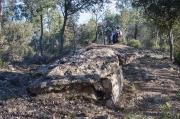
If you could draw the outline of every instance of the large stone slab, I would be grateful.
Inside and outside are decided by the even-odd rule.
[[[76,54],[71,53],[59,60],[46,66],[45,66],[38,70],[34,73],[34,77],[36,77],[35,81],[28,87],[28,91],[33,94],[47,93],[56,92],[60,93],[68,90],[74,93],[80,93],[84,92],[90,95],[94,98],[98,97],[97,90],[97,89],[95,85],[100,84],[100,85],[105,93],[107,95],[111,97],[107,102],[110,102],[112,107],[114,106],[118,106],[123,86],[123,78],[122,69],[121,65],[123,64],[122,61],[123,60],[121,54],[115,50],[111,48],[105,47],[100,47],[90,46],[83,49],[82,49],[75,53]]]

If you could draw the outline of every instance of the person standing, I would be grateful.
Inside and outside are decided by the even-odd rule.
[[[116,41],[120,42],[120,37],[122,34],[122,32],[119,28],[118,26],[116,29],[117,36],[116,34]]]
[[[110,42],[113,46],[113,44],[115,32],[112,30],[110,37]]]

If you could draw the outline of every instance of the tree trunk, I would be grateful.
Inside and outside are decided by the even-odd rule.
[[[160,41],[159,46],[160,44],[160,50],[162,50],[162,45],[164,42],[162,37],[163,35],[164,34],[160,34]]]
[[[98,37],[98,32],[96,28],[95,40],[94,38],[93,44],[94,43],[97,41]]]
[[[135,26],[134,39],[137,39],[137,35],[138,31],[137,27],[138,27],[137,23],[136,22]]]
[[[0,0],[0,33],[1,35],[1,31],[2,19],[2,15],[3,11],[2,4],[3,0]]]
[[[170,52],[170,61],[174,60],[173,59],[173,55],[174,49],[173,41],[172,28],[170,28],[169,33],[169,38]]]
[[[55,43],[54,44],[54,40],[51,39],[51,52],[53,52]],[[53,36],[53,38],[54,38],[54,37]]]
[[[60,31],[60,39],[59,44],[60,42],[60,48],[59,53],[61,54],[63,50],[64,46],[64,36],[65,28],[67,20],[67,15],[65,15],[64,18],[63,26],[61,30]]]
[[[37,51],[38,50],[37,45],[37,39],[34,39],[34,50]]]
[[[121,41],[126,44],[127,42],[126,43],[127,31],[127,27],[123,27],[125,28],[122,28],[122,31],[123,35],[121,37]]]
[[[76,52],[76,38],[74,36],[74,43],[73,41],[74,47],[74,52]],[[75,36],[75,33],[74,34]]]
[[[156,30],[156,46],[158,43],[159,31],[160,30]]]
[[[95,29],[96,27],[95,32],[96,32],[94,41],[93,42],[94,44],[97,40],[98,36],[98,23],[96,22],[98,22],[97,18],[97,14],[95,14],[96,16],[96,21],[95,19],[96,23]]]
[[[102,36],[104,41],[104,45],[106,45],[106,41],[104,31],[103,25],[102,27]]]
[[[41,25],[41,33],[39,42],[40,44],[39,48],[42,56],[43,53],[42,50],[42,42],[43,30],[43,15],[41,13],[40,17]]]
[[[74,35],[73,40],[74,52],[75,54],[76,50],[76,27],[74,22],[73,25],[73,33]]]

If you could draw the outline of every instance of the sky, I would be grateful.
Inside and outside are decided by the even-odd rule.
[[[80,18],[79,16],[78,24],[83,24],[88,23],[88,22],[92,17],[92,13],[86,12],[88,13],[80,13]],[[117,12],[115,6],[115,2],[112,3],[107,5],[106,8],[107,9],[111,10],[112,14],[113,12],[116,13]]]
[[[80,13],[80,17],[78,21],[78,24],[83,24],[88,23],[88,21],[92,18],[92,14],[90,13]]]
[[[86,13],[80,13],[80,18],[79,16],[78,24],[83,24],[88,23],[88,22],[92,17],[92,13],[88,12]],[[112,2],[112,3],[107,5],[106,8],[107,9],[108,9],[115,13],[116,12],[115,3],[116,2]],[[19,1],[15,4],[24,4],[20,1],[22,0],[17,0]]]

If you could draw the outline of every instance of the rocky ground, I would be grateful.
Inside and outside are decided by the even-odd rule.
[[[149,50],[136,50],[138,57],[130,63],[123,66],[124,84],[124,88],[121,101],[120,102],[120,108],[115,109],[111,109],[106,107],[101,100],[94,100],[85,95],[72,94],[64,93],[59,93],[43,94],[35,96],[30,95],[26,92],[26,88],[32,80],[33,76],[33,72],[37,70],[42,65],[25,65],[27,64],[9,66],[4,69],[1,69],[0,78],[0,118],[7,119],[41,119],[85,119],[139,119],[160,119],[158,118],[167,119],[180,119],[180,67],[174,64],[167,59],[168,55],[161,52]],[[121,47],[126,52],[131,52],[130,50],[126,51],[126,46],[113,45],[108,47],[118,48]]]

